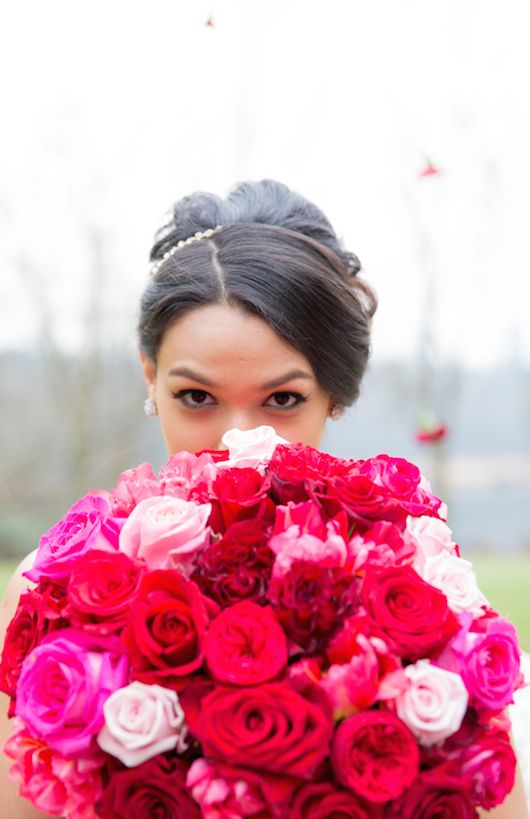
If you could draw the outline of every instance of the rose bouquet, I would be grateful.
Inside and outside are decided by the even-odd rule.
[[[466,819],[501,802],[513,785],[515,764],[505,712],[522,680],[516,629],[490,607],[477,586],[472,565],[461,557],[446,522],[446,510],[413,463],[383,455],[365,460],[344,460],[277,438],[271,427],[244,432],[232,430],[223,438],[227,451],[173,454],[157,475],[147,463],[122,474],[114,490],[86,494],[41,540],[33,568],[25,574],[34,585],[24,593],[8,630],[0,670],[0,688],[8,694],[15,731],[4,747],[22,794],[45,813],[64,816],[142,819],[152,816],[227,819],[250,817],[419,819],[435,815]]]

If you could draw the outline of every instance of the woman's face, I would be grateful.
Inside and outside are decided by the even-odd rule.
[[[165,332],[155,365],[141,352],[140,356],[150,396],[157,405],[163,435],[169,455],[181,450],[196,451],[220,448],[222,435],[230,428],[249,429],[265,424],[273,426],[278,434],[291,442],[298,442],[319,447],[326,419],[331,412],[332,397],[321,388],[307,359],[278,336],[265,321],[240,309],[223,304],[215,304],[197,308],[188,312]]]

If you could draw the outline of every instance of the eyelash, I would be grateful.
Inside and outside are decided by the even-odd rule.
[[[175,399],[180,401],[187,409],[199,409],[203,407],[208,407],[215,406],[212,404],[189,404],[185,402],[186,396],[192,393],[199,393],[202,395],[211,395],[207,392],[199,389],[192,389],[188,388],[175,392],[171,392],[171,394]],[[289,391],[279,391],[272,394],[269,398],[279,395],[286,395],[295,397],[296,401],[291,405],[284,407],[280,405],[273,406],[273,409],[286,410],[290,410],[304,402],[308,399],[300,393]]]

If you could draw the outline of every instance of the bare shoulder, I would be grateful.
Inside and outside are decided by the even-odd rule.
[[[7,626],[14,615],[17,608],[20,595],[29,588],[33,588],[34,584],[22,575],[23,573],[31,568],[34,563],[37,550],[34,550],[23,559],[18,565],[10,579],[7,586],[2,600],[0,604],[0,634],[2,638],[0,642],[3,642],[3,634]]]

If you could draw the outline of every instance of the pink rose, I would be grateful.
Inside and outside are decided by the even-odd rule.
[[[17,688],[16,714],[23,719],[31,733],[43,739],[51,748],[66,756],[73,756],[87,751],[103,724],[103,704],[112,692],[126,684],[128,677],[128,662],[118,638],[91,635],[79,629],[65,629],[46,636],[41,642],[25,659]]]
[[[348,546],[352,570],[355,574],[369,565],[386,566],[404,565],[411,562],[415,554],[415,547],[409,540],[405,540],[399,527],[391,522],[379,521],[361,535],[356,533],[349,541]]]
[[[192,570],[197,553],[209,544],[210,532],[207,523],[211,510],[211,504],[198,504],[194,502],[168,496],[156,496],[141,501],[135,508],[123,526],[119,540],[120,549],[131,557],[144,559],[150,569],[165,568],[176,568],[188,577]]]
[[[269,548],[276,554],[273,570],[273,577],[282,577],[287,574],[296,560],[316,562],[321,566],[329,567],[344,566],[347,561],[349,552],[345,537],[349,528],[346,513],[340,513],[333,519],[325,522],[317,505],[310,501],[296,505],[291,502],[285,507],[277,507],[273,534],[268,543]]]
[[[275,798],[275,802],[289,792],[290,779],[278,777],[263,772],[257,773],[247,769],[234,767],[212,762],[199,758],[193,762],[188,772],[186,784],[201,810],[201,816],[205,819],[242,819],[246,817],[256,817],[256,819],[271,815],[269,810],[270,806],[266,798],[267,791],[275,787],[275,780],[278,780],[277,793],[270,794]]]
[[[212,676],[216,681],[237,685],[254,685],[271,680],[279,676],[286,666],[288,658],[287,639],[270,607],[263,607],[251,601],[242,601],[225,609],[211,622],[205,639],[204,648],[207,664]]]
[[[472,783],[474,800],[483,807],[488,810],[501,803],[512,789],[515,781],[516,757],[511,745],[509,735],[504,731],[490,730],[483,730],[472,743],[463,747],[460,754],[457,758],[462,771],[463,777],[469,779]]]
[[[125,687],[117,690],[105,701],[104,710],[105,724],[99,733],[97,739],[98,743],[103,750],[117,758],[128,767],[134,767],[157,755],[175,749],[179,754],[187,749],[186,739],[187,731],[184,714],[175,691],[156,685],[149,685],[136,681]]]
[[[275,429],[268,425],[262,425],[250,430],[231,429],[224,433],[222,440],[223,446],[229,450],[229,460],[220,463],[218,467],[251,467],[256,468],[261,464],[269,461],[277,445],[289,443],[286,440],[277,435]]]
[[[208,493],[217,474],[217,467],[210,453],[194,454],[186,451],[182,451],[171,455],[160,471],[160,489],[157,494],[169,495],[186,500],[194,499],[200,502],[207,499]]]
[[[424,580],[442,591],[447,597],[449,608],[456,613],[467,611],[476,616],[481,615],[483,606],[487,605],[487,601],[478,587],[476,577],[472,563],[456,555],[444,551],[436,555],[427,557],[422,571],[418,571]]]
[[[150,463],[143,463],[137,467],[125,471],[120,475],[116,487],[110,492],[110,500],[114,516],[127,517],[136,505],[143,499],[160,494],[159,481]]]
[[[7,756],[14,760],[14,765],[10,768],[9,779],[19,783],[19,794],[30,801],[39,810],[55,816],[65,816],[69,819],[96,819],[94,806],[102,791],[102,778],[101,773],[104,762],[103,755],[97,753],[87,756],[78,756],[67,759],[50,748],[41,739],[36,739],[27,733],[22,720],[15,718],[15,733],[8,739],[3,749]]]
[[[413,565],[416,570],[421,574],[426,558],[443,553],[454,554],[456,549],[456,544],[452,539],[452,531],[444,521],[434,517],[423,515],[419,517],[408,516],[406,523],[406,534],[415,546],[416,550],[416,555]]]
[[[407,680],[407,686],[395,701],[396,714],[408,727],[421,745],[428,747],[441,742],[459,729],[467,709],[468,701],[468,693],[459,675],[433,665],[425,658],[404,668],[404,674]]]
[[[35,562],[33,568],[24,572],[24,576],[36,583],[42,578],[48,578],[58,582],[68,577],[78,556],[94,548],[109,551],[117,550],[119,534],[123,521],[112,517],[108,493],[95,491],[86,495],[73,505],[65,516],[45,534],[41,537]]]

